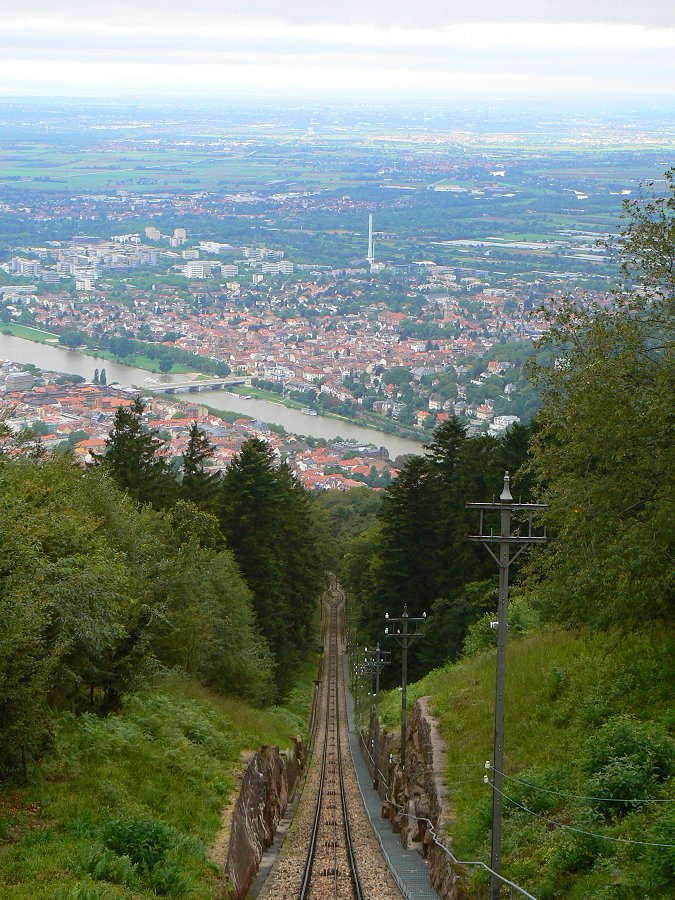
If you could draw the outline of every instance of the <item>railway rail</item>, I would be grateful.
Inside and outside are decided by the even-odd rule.
[[[313,752],[302,797],[288,836],[273,870],[260,895],[267,900],[400,900],[401,895],[389,871],[363,806],[351,760],[344,693],[343,638],[344,595],[334,583],[322,600],[322,617],[324,625],[324,654],[319,713],[316,718]]]

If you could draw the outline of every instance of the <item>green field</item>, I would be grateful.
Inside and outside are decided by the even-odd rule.
[[[400,157],[409,158],[408,170],[387,179],[395,185],[424,189],[435,184],[458,184],[471,189],[472,179],[440,177],[432,172],[416,171],[417,164],[430,154],[445,153],[450,159],[458,155],[457,141],[439,136],[438,142],[428,146],[405,142],[387,143],[356,133],[350,137],[330,135],[308,143],[278,135],[250,140],[250,144],[229,149],[206,149],[203,135],[197,146],[161,145],[151,149],[143,142],[120,149],[106,144],[80,147],[56,146],[29,140],[0,147],[0,186],[42,191],[75,192],[129,190],[144,192],[163,191],[243,191],[279,185],[283,187],[334,189],[386,184],[378,171],[385,160],[397,161]],[[488,153],[494,166],[506,166],[505,187],[518,185],[511,175],[514,153],[523,161],[517,167],[525,178],[545,176],[581,184],[589,179],[610,184],[618,177],[623,181],[636,181],[646,176],[645,166],[636,160],[626,163],[626,153],[639,154],[640,147],[619,145],[607,147],[577,146],[570,148],[556,141],[538,143],[530,135],[504,148],[502,135],[493,139],[469,140],[467,146],[473,154]],[[649,154],[673,149],[673,142],[664,138],[663,148],[649,144]]]
[[[28,143],[19,148],[5,149],[0,146],[0,186],[26,188],[31,190],[67,192],[125,190],[148,192],[160,190],[219,190],[223,191],[248,190],[279,182],[289,182],[308,187],[335,188],[363,183],[364,179],[349,172],[349,152],[341,150],[342,158],[339,165],[327,165],[317,170],[314,165],[304,165],[273,148],[247,153],[233,153],[199,152],[174,148],[149,151],[143,149],[122,151],[90,149],[73,150]]]
[[[54,343],[58,341],[58,335],[29,326],[19,325],[11,323],[1,323],[0,330],[5,334],[10,334],[17,337],[41,343]]]

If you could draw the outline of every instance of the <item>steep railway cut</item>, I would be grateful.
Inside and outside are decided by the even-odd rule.
[[[266,900],[400,900],[401,894],[390,874],[362,802],[351,759],[344,692],[343,639],[344,596],[336,584],[322,599],[324,630],[324,660],[314,738],[314,749],[302,797],[288,836],[275,866],[260,895]]]

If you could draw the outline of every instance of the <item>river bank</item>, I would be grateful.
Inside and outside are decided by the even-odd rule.
[[[311,406],[316,415],[325,418],[332,419],[381,434],[391,435],[418,445],[417,453],[421,448],[423,438],[411,430],[403,428],[382,418],[382,426],[389,425],[393,430],[380,428],[377,414],[372,414],[375,421],[370,421],[345,417],[333,412],[327,411],[316,404]],[[140,354],[134,354],[123,359],[107,350],[89,348],[83,345],[73,351],[94,359],[98,359],[126,368],[142,369],[149,374],[160,375],[157,360]],[[2,335],[6,337],[12,336],[20,339],[54,347],[63,347],[58,342],[59,335],[28,326],[9,323],[2,326]],[[306,405],[289,398],[261,388],[248,385],[244,388],[232,388],[232,393],[302,411]],[[199,378],[200,373],[192,373],[189,367],[175,362],[167,375],[194,375]],[[106,364],[106,373],[110,383],[110,373]],[[282,424],[275,422],[271,424]]]
[[[282,427],[290,433],[332,440],[338,437],[366,445],[371,444],[385,447],[392,459],[404,454],[421,453],[421,443],[378,430],[372,427],[321,415],[311,416],[303,414],[300,408],[289,408],[277,402],[255,398],[245,390],[243,397],[229,391],[219,390],[200,393],[179,392],[172,397],[193,403],[198,399],[215,410],[238,412],[253,419]],[[90,382],[93,378],[95,368],[100,368],[100,358],[81,351],[69,350],[53,340],[37,341],[7,334],[3,328],[0,332],[0,357],[22,364],[32,364],[44,370],[79,375]],[[137,388],[142,391],[150,374],[148,370],[106,360],[105,365],[108,383]],[[174,375],[156,375],[167,384],[177,385],[186,378]]]
[[[360,427],[371,429],[379,433],[395,435],[403,439],[412,441],[420,444],[420,449],[425,438],[419,437],[413,432],[407,434],[407,429],[397,428],[391,431],[385,431],[376,424],[360,417],[356,419],[346,417],[334,412],[324,410],[317,403],[301,403],[283,395],[251,385],[230,388],[231,392],[240,396],[263,400],[285,406],[286,408],[299,410],[305,414],[318,416],[356,425]],[[372,414],[374,418],[378,418],[376,414]]]

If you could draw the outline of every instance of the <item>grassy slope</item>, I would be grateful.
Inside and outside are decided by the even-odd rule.
[[[31,787],[0,790],[0,899],[5,900],[99,900],[124,897],[185,896],[208,899],[218,895],[217,872],[207,858],[207,850],[219,830],[221,809],[229,800],[243,751],[263,744],[289,747],[292,736],[304,730],[313,669],[309,666],[286,708],[254,709],[239,700],[216,695],[193,682],[175,678],[163,682],[156,690],[130,698],[119,715],[102,718],[64,714],[55,721],[55,750],[35,774]],[[156,827],[166,837],[169,847],[162,863],[145,871],[123,853],[109,850],[113,833],[124,832],[133,820],[144,822],[143,833],[149,841]],[[134,848],[143,842],[133,837]]]
[[[638,636],[581,635],[551,628],[512,641],[508,648],[505,748],[505,773],[556,791],[595,797],[598,790],[583,765],[602,739],[602,725],[626,714],[646,724],[659,740],[673,724],[672,693],[674,658],[672,637],[660,631]],[[505,801],[503,872],[542,898],[659,898],[673,896],[675,857],[673,850],[600,840],[545,822]],[[413,698],[430,694],[448,746],[448,783],[454,818],[451,834],[454,849],[459,858],[488,860],[492,789],[483,783],[485,760],[491,759],[494,700],[494,652],[485,652],[452,666],[434,671],[410,690]],[[505,782],[505,793],[545,818],[610,837],[675,844],[675,818],[670,803],[644,804],[625,814],[608,813],[617,808],[527,788],[513,780]],[[384,720],[395,728],[400,694],[393,692],[384,703]],[[675,797],[673,779],[651,786],[648,795],[661,798]],[[628,780],[614,796],[635,797],[635,784]],[[471,895],[482,896],[484,889],[474,880]]]

